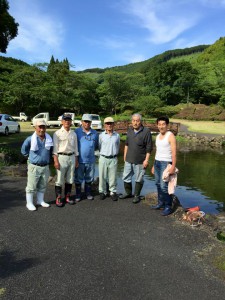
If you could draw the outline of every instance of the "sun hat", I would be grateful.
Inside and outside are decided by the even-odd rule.
[[[107,122],[111,123],[114,123],[114,119],[111,117],[107,117],[104,119],[104,123],[109,123]]]

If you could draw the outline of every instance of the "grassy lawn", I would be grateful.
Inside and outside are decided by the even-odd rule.
[[[216,121],[217,122],[211,121],[197,121],[174,119],[170,119],[171,122],[178,122],[188,127],[189,132],[190,131],[202,133],[217,134],[225,135],[225,122],[220,121],[222,122]]]
[[[5,145],[10,144],[21,143],[30,135],[34,132],[34,127],[31,126],[30,122],[20,122],[21,130],[21,132],[19,133],[11,134],[8,136],[0,135],[0,145]],[[52,136],[55,131],[59,129],[59,127],[56,127],[52,128],[47,128],[47,133],[48,133]],[[72,127],[72,129],[75,129],[75,127]]]

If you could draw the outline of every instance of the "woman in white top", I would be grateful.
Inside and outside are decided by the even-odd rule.
[[[162,176],[163,172],[166,168],[168,164],[171,164],[171,168],[169,169],[169,173],[172,174],[175,172],[176,162],[176,140],[174,134],[170,131],[168,131],[169,125],[169,118],[164,116],[157,118],[157,125],[159,130],[159,134],[156,138],[156,152],[154,165],[152,168],[152,172],[155,176],[155,178],[158,194],[158,203],[156,206],[152,206],[153,209],[162,209],[163,207],[162,216],[166,216],[172,213],[172,197],[168,193],[168,182],[163,181]]]

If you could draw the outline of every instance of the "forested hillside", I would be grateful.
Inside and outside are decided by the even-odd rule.
[[[147,116],[156,116],[164,112],[170,116],[182,109],[182,105],[191,103],[195,104],[218,105],[225,109],[225,38],[221,38],[212,45],[202,45],[190,48],[168,51],[142,62],[119,67],[100,69],[96,68],[79,72],[71,71],[69,62],[66,58],[61,62],[52,57],[49,63],[30,65],[16,59],[0,57],[0,111],[15,114],[23,110],[31,116],[41,111],[49,111],[52,116],[56,116],[66,110],[73,111],[77,114],[81,114],[85,112],[108,114],[130,114],[136,110]]]

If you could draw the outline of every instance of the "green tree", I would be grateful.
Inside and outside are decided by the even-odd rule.
[[[146,81],[149,86],[149,90],[151,94],[157,94],[161,100],[162,100],[168,105],[175,105],[181,102],[189,102],[190,97],[194,98],[193,87],[196,83],[198,79],[198,74],[197,70],[193,68],[189,62],[182,61],[184,62],[175,62],[177,63],[168,62],[156,65],[154,69],[150,72],[146,74]]]
[[[45,110],[47,108],[51,98],[51,94],[53,90],[52,86],[49,86],[45,72],[41,71],[35,67],[26,67],[28,66],[20,67],[16,66],[11,73],[5,74],[5,83],[3,93],[2,101],[5,109],[10,113],[17,113],[20,111],[25,111],[29,114],[38,113],[41,109]],[[50,87],[47,90],[46,87]]]
[[[135,110],[140,112],[144,115],[150,115],[154,116],[154,111],[158,108],[163,106],[163,103],[158,96],[154,95],[149,95],[147,96],[142,96],[138,98],[139,99],[135,101],[134,106]]]
[[[116,114],[121,111],[128,107],[132,104],[139,93],[137,87],[138,82],[134,85],[135,79],[139,79],[143,85],[143,75],[133,74],[127,74],[122,72],[108,71],[103,75],[103,81],[97,89],[97,92],[100,100],[100,104],[103,110],[111,114]]]
[[[5,53],[6,53],[7,48],[10,41],[16,37],[18,33],[18,28],[19,24],[15,22],[15,19],[8,13],[9,7],[8,1],[6,0],[0,0],[0,52]]]

